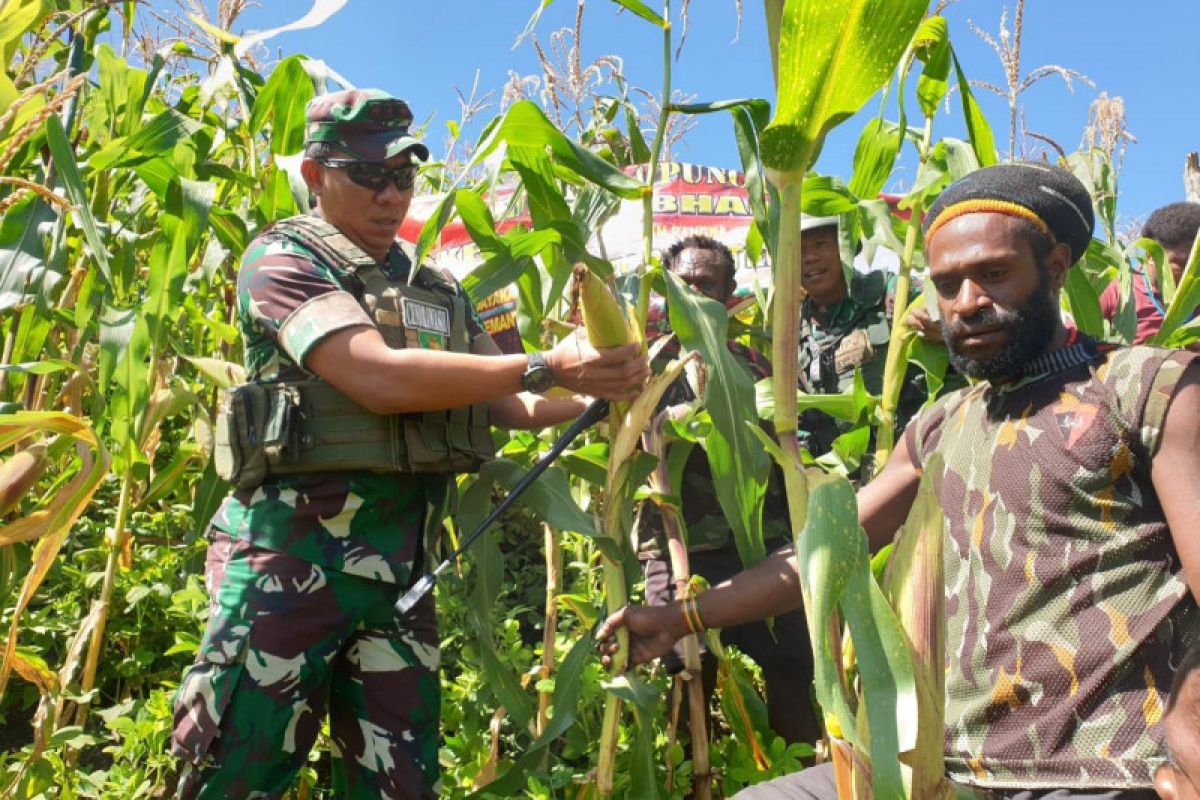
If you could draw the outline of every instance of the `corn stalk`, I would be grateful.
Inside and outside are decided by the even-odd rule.
[[[688,697],[689,727],[693,769],[692,791],[697,800],[707,800],[711,797],[712,779],[709,752],[710,748],[698,635],[690,634],[682,639],[684,673],[675,677],[676,686],[681,684]],[[658,504],[675,586],[675,595],[682,603],[693,594],[688,553],[681,531],[681,521],[678,507],[665,499]],[[666,436],[665,425],[670,416],[670,409],[665,409],[656,416],[644,437],[647,451],[659,460],[650,478],[651,489],[661,498],[674,497],[667,453],[669,443]]]
[[[642,432],[646,429],[665,390],[683,371],[690,355],[675,360],[659,375],[653,377],[636,400],[629,404],[614,403],[609,418],[610,451],[606,471],[606,482],[602,497],[602,520],[600,535],[606,542],[601,555],[607,612],[611,615],[628,603],[623,561],[630,555],[631,509],[635,486],[629,485],[629,472]],[[590,342],[598,347],[614,347],[641,339],[645,321],[627,314],[627,304],[616,296],[607,285],[582,265],[577,265],[574,274],[579,302]],[[617,694],[609,692],[606,696],[596,772],[596,787],[601,798],[612,795],[622,702]],[[614,676],[623,673],[628,663],[629,649],[628,631],[621,630],[618,635],[618,649],[612,656],[610,671]]]
[[[912,271],[924,209],[922,200],[918,199],[911,208],[895,288],[893,314],[880,401],[876,411],[878,424],[874,462],[875,475],[883,469],[895,445],[896,412],[906,375],[909,345],[915,333],[907,321]],[[932,133],[932,116],[927,116],[919,149],[919,166],[924,169],[929,157]]]
[[[555,646],[558,623],[558,597],[561,589],[562,573],[562,555],[558,532],[548,523],[543,523],[545,561],[546,565],[546,592],[542,658],[539,675],[544,680],[549,678],[553,674],[555,659]],[[549,710],[553,697],[552,692],[539,691],[536,734],[540,737],[546,729],[549,719]]]
[[[912,677],[905,677],[903,656],[892,661],[870,647],[891,631],[886,601],[875,602],[878,589],[866,569],[865,538],[858,527],[853,492],[845,481],[821,478],[812,497],[802,471],[796,439],[796,363],[801,295],[799,284],[800,240],[798,225],[804,176],[814,163],[828,131],[855,112],[893,75],[928,6],[924,0],[865,0],[836,4],[810,0],[766,0],[767,22],[778,21],[778,31],[769,31],[770,40],[778,40],[776,114],[762,136],[763,161],[780,197],[772,314],[772,351],[774,368],[775,423],[779,444],[772,449],[784,470],[801,578],[817,666],[817,689],[830,729],[844,731],[863,754],[867,742],[853,734],[855,718],[833,663],[827,622],[839,608],[850,624],[854,643],[870,630],[858,649],[870,732],[871,784],[879,797],[909,796],[898,757],[911,737],[898,717]],[[838,786],[847,786],[844,760]],[[856,604],[842,604],[843,598],[857,600]]]

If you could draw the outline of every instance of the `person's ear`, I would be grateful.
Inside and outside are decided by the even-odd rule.
[[[319,195],[321,187],[323,189],[324,171],[323,166],[318,162],[312,159],[306,157],[301,162],[300,171],[310,193],[314,195]]]
[[[1061,290],[1065,284],[1068,272],[1072,265],[1071,249],[1067,244],[1059,242],[1055,244],[1045,258],[1044,263],[1050,278],[1051,288],[1056,292]]]
[[[1176,800],[1177,796],[1176,778],[1173,767],[1169,763],[1164,763],[1157,768],[1154,777],[1154,781],[1155,789],[1161,800]]]

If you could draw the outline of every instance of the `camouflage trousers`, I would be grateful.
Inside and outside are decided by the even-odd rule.
[[[341,798],[435,798],[438,790],[439,659],[437,627],[432,596],[428,596],[405,619],[397,620],[392,609],[400,587],[322,568],[218,533],[209,549],[206,573],[212,614],[195,664],[186,672],[175,699],[173,753],[186,762],[179,786],[179,798],[276,798],[282,795],[306,760],[327,713],[334,754],[333,773],[335,794]]]

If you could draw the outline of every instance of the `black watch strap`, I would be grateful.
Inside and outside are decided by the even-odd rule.
[[[527,361],[527,367],[521,379],[522,388],[526,391],[537,394],[543,394],[555,385],[555,374],[548,364],[544,352],[531,352],[526,355]]]

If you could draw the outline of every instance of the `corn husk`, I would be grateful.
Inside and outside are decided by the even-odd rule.
[[[47,446],[46,442],[37,442],[12,456],[0,466],[0,516],[4,515],[14,508],[17,504],[33,486],[43,473],[46,466]]]

